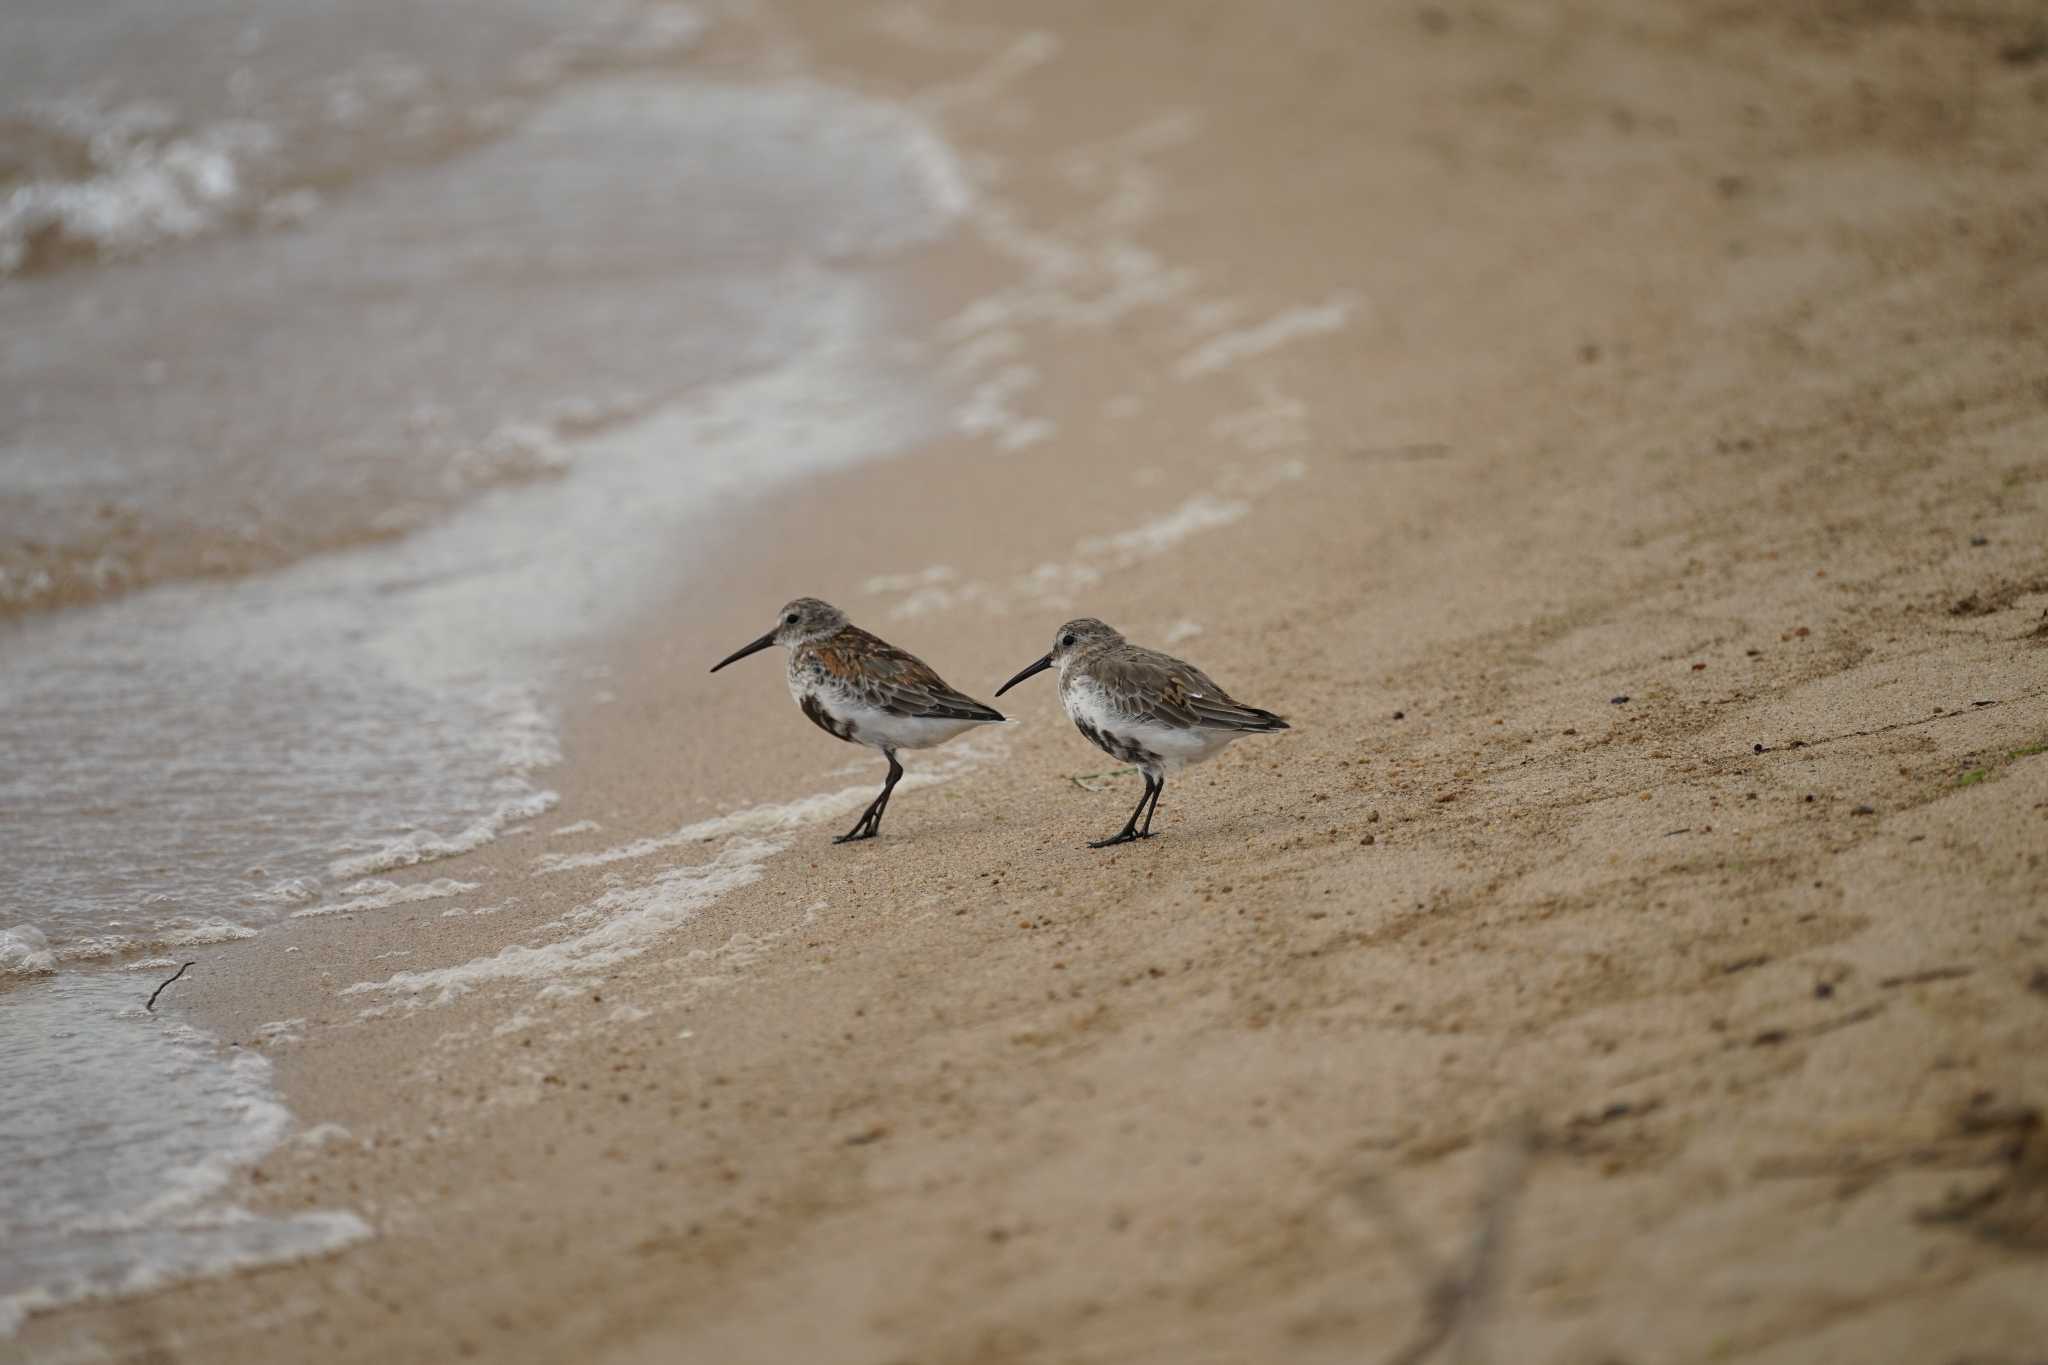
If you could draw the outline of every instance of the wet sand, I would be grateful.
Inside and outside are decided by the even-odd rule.
[[[1403,1227],[1448,1266],[1494,1226],[1498,1273],[1458,1323],[1500,1361],[2025,1359],[2047,1335],[2048,1180],[2036,1130],[2048,1075],[2048,366],[2048,227],[2035,150],[2048,119],[2048,63],[2017,4],[1938,23],[1879,6],[1514,9],[1080,7],[855,13],[810,3],[777,10],[820,77],[919,104],[983,177],[968,227],[906,269],[905,346],[956,383],[971,431],[886,464],[821,475],[759,502],[702,552],[724,589],[671,602],[614,643],[570,706],[556,812],[526,834],[409,874],[478,882],[472,895],[294,923],[215,958],[177,1001],[231,1041],[268,1050],[291,1108],[312,1133],[248,1173],[253,1208],[353,1208],[379,1235],[331,1258],[33,1318],[0,1357],[216,1360],[1199,1361],[1389,1359],[1425,1325],[1427,1271]],[[543,855],[611,851],[741,807],[878,782],[881,764],[805,726],[767,659],[704,673],[798,592],[823,594],[983,697],[1084,611],[1175,649],[1294,723],[1168,785],[1153,842],[1097,853],[1138,792],[1064,722],[1045,679],[1005,697],[1014,717],[946,781],[899,793],[879,841],[833,848],[865,790],[644,951],[549,995],[515,980],[441,1002],[345,988],[476,960],[724,845],[669,843],[644,857],[543,872]],[[302,1041],[260,1042],[265,1022],[304,1017]]]

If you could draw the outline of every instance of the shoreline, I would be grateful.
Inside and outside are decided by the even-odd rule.
[[[1381,79],[1362,88],[1324,54],[1342,7],[1303,6],[1298,33],[1223,14],[1195,33],[1162,5],[1116,25],[1055,9],[1044,41],[991,22],[878,28],[800,4],[786,9],[822,75],[935,109],[957,146],[998,168],[967,229],[918,260],[917,356],[964,392],[965,433],[862,468],[820,471],[746,506],[699,555],[729,566],[719,594],[672,599],[582,663],[613,700],[566,699],[556,809],[524,833],[395,875],[476,881],[474,893],[273,929],[181,986],[176,1008],[243,1048],[270,1022],[307,1017],[303,1038],[263,1048],[303,1134],[251,1169],[237,1197],[260,1211],[350,1208],[378,1235],[334,1257],[33,1317],[0,1355],[675,1360],[1348,1359],[1393,1350],[1423,1312],[1401,1253],[1358,1182],[1379,1179],[1443,1257],[1467,1237],[1499,1133],[1529,1113],[1539,1133],[1488,1338],[1523,1359],[1889,1359],[2029,1349],[2045,1330],[2030,1179],[1968,1115],[2044,1103],[2040,836],[2048,816],[2048,616],[2039,336],[2022,325],[2048,278],[2021,232],[2037,208],[2004,177],[2025,131],[2028,77],[1993,65],[1968,130],[1926,113],[1830,142],[1855,64],[1796,28],[1574,7],[1567,81],[1528,57],[1539,34],[1351,17]],[[836,850],[831,820],[789,827],[713,900],[661,880],[732,840],[546,873],[539,856],[618,850],[736,809],[880,783],[880,763],[803,725],[767,664],[703,673],[799,592],[820,594],[982,697],[1078,613],[1183,653],[1297,730],[1242,745],[1169,787],[1150,844],[1094,854],[1131,799],[1070,780],[1109,767],[1028,684],[978,764],[898,797],[882,840]],[[478,960],[627,891],[678,897],[660,940],[554,996],[516,985],[365,1019],[352,984]],[[1851,37],[1905,92],[1939,92],[1981,38],[1902,23]],[[1898,189],[1885,221],[1860,225],[1828,193],[1939,161],[1977,226],[1955,234],[1945,203]],[[1768,94],[1795,132],[1751,133],[1733,111]],[[1988,1202],[1928,1223],[1956,1185]]]

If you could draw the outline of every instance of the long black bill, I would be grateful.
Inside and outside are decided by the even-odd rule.
[[[1048,654],[1026,667],[997,690],[994,695],[1000,697],[1006,691],[1032,676],[1053,666],[1052,655]]]
[[[776,630],[770,632],[744,646],[712,667],[710,671],[714,673],[738,660],[773,646],[776,642]]]

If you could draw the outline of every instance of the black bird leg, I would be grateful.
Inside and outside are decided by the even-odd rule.
[[[1106,839],[1089,843],[1089,848],[1104,848],[1153,836],[1149,832],[1150,816],[1147,805],[1156,804],[1157,794],[1163,790],[1163,778],[1157,780],[1149,773],[1145,773],[1145,789],[1124,828],[1117,834]],[[1140,832],[1138,821],[1140,814],[1146,814],[1146,823],[1144,831]]]
[[[1141,838],[1151,836],[1150,825],[1161,795],[1163,794],[1164,782],[1163,775],[1154,780],[1151,804],[1146,813],[1144,823],[1139,834]]]
[[[882,789],[850,831],[834,840],[836,844],[876,837],[879,831],[879,822],[895,786],[904,772],[893,751],[884,751],[890,767]]]
[[[880,800],[879,795],[865,809],[853,828],[843,835],[835,837],[833,843],[838,844],[874,837],[876,832],[873,826]]]

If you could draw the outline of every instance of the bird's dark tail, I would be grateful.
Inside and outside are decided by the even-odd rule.
[[[1189,705],[1201,725],[1219,729],[1258,733],[1282,731],[1291,728],[1285,719],[1274,713],[1232,701],[1220,702],[1206,697],[1190,700]]]

